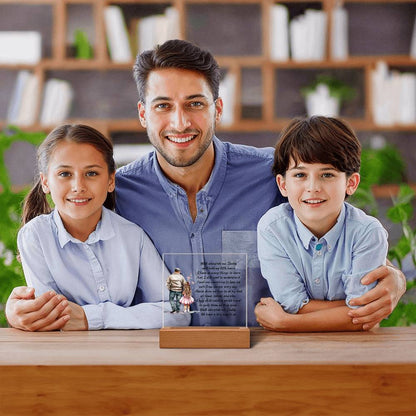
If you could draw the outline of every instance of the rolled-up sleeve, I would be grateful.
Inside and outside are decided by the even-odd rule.
[[[373,222],[354,244],[352,259],[352,266],[350,272],[343,275],[342,280],[346,297],[346,304],[351,308],[358,308],[350,305],[350,300],[357,297],[361,296],[376,286],[377,282],[367,285],[361,284],[361,279],[368,273],[376,268],[385,264],[388,249],[387,234],[386,230],[377,222]]]
[[[281,239],[277,234],[275,230],[270,227],[261,220],[258,225],[258,253],[263,277],[267,280],[270,290],[274,298],[282,307],[287,313],[297,313],[301,307],[309,302],[309,297],[304,282],[294,264],[291,260],[282,243]],[[290,239],[290,236],[285,237]]]

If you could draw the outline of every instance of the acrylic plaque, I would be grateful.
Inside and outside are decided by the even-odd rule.
[[[190,313],[193,326],[247,326],[247,255],[243,253],[186,254],[180,253],[166,253],[161,256],[163,261],[172,272],[162,277],[162,285],[168,289],[164,294],[164,301],[170,301],[171,307],[178,313]],[[179,272],[174,273],[177,268]],[[164,315],[169,312],[165,310]]]
[[[249,333],[247,325],[247,253],[213,253],[207,254],[163,253],[162,260],[171,272],[165,272],[162,278],[162,284],[164,288],[164,299],[166,307],[163,312],[163,326],[160,337],[161,347],[174,348],[249,348]],[[191,320],[191,327],[183,328],[184,334],[180,329],[171,327],[169,323],[175,318],[175,314],[188,314]],[[167,339],[166,336],[176,340],[174,346],[162,345],[162,339]],[[243,339],[240,347],[234,343],[239,339]],[[190,347],[189,342],[190,335],[193,340]],[[170,331],[164,331],[168,326]]]

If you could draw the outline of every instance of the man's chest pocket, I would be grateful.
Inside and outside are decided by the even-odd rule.
[[[247,255],[247,266],[250,268],[259,268],[260,265],[257,254],[257,231],[230,231],[222,230],[222,253],[242,253]],[[243,268],[242,264],[237,267]]]

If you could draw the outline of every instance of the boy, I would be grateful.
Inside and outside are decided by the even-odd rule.
[[[387,233],[378,220],[345,202],[346,197],[355,193],[360,181],[360,162],[361,146],[353,131],[339,119],[317,116],[307,119],[294,119],[286,129],[276,147],[273,169],[279,189],[289,202],[270,209],[260,220],[258,226],[258,250],[262,273],[268,282],[273,298],[262,298],[255,310],[257,321],[264,327],[271,330],[297,332],[362,330],[362,325],[354,324],[349,315],[350,299],[362,295],[371,288],[360,283],[361,278],[369,271],[385,263],[387,251]]]

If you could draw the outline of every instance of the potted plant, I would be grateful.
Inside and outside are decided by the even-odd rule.
[[[361,154],[361,166],[360,173],[361,177],[360,184],[355,194],[349,198],[349,202],[373,216],[378,216],[378,209],[377,202],[373,193],[373,188],[375,185],[398,184],[406,182],[406,164],[398,149],[393,145],[389,144],[385,144],[377,148],[363,147]]]
[[[20,226],[21,208],[22,202],[27,192],[27,189],[17,191],[13,189],[5,162],[4,155],[5,151],[16,141],[24,141],[36,145],[40,144],[45,137],[45,133],[34,133],[24,132],[12,127],[6,131],[0,132],[0,326],[8,326],[4,314],[4,305],[12,289],[16,286],[25,284],[21,266],[16,257],[17,251],[16,237]]]
[[[397,148],[390,144],[377,148],[363,147],[361,158],[361,181],[358,190],[348,201],[354,205],[363,209],[373,216],[378,216],[378,204],[373,192],[374,185],[395,184],[401,184],[397,197],[392,199],[394,204],[387,210],[386,218],[395,224],[400,224],[402,232],[400,237],[396,243],[390,247],[387,257],[407,275],[407,290],[395,309],[389,317],[381,322],[381,326],[404,326],[416,324],[416,230],[412,228],[411,224],[413,216],[413,204],[415,200],[415,193],[410,186],[403,184],[406,180],[406,164]]]
[[[382,321],[381,326],[407,326],[416,324],[416,229],[412,229],[410,222],[413,216],[413,207],[412,203],[415,197],[415,193],[412,188],[407,185],[401,185],[397,198],[393,198],[393,206],[387,211],[387,216],[392,222],[401,224],[402,230],[402,235],[398,242],[389,249],[388,256],[391,261],[397,263],[406,275],[407,279],[407,290],[395,309],[387,320]]]
[[[301,89],[301,93],[305,98],[305,102],[307,113],[309,117],[314,115],[333,116],[335,117],[339,115],[342,102],[351,99],[355,96],[355,89],[336,78],[329,75],[323,75],[321,74],[308,86]]]

